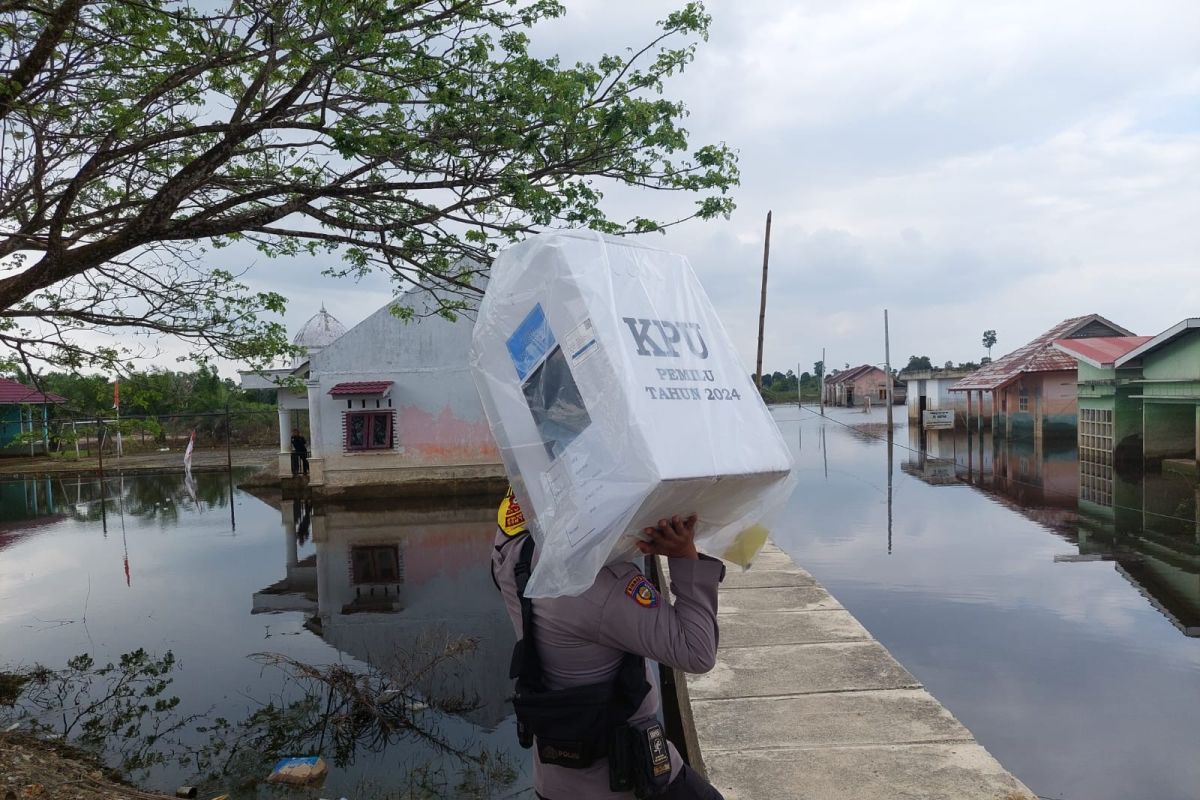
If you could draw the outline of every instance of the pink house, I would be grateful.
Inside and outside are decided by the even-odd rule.
[[[1122,336],[1133,336],[1131,332],[1099,315],[1094,314],[1065,320],[1022,347],[977,370],[951,387],[949,392],[966,393],[968,408],[968,426],[974,418],[980,426],[985,419],[982,411],[985,393],[992,395],[994,432],[1008,436],[1030,436],[1040,441],[1047,433],[1075,437],[1077,414],[1077,363],[1075,358],[1053,346],[1056,340]]]

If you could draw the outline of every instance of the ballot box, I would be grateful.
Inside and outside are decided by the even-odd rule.
[[[688,261],[681,255],[593,232],[539,234],[498,255],[475,323],[469,362],[482,402],[516,496],[538,542],[540,556],[526,592],[533,597],[575,595],[587,589],[604,564],[636,555],[635,538],[663,516],[698,513],[697,544],[701,551],[746,565],[767,537],[760,519],[783,502],[791,487],[789,451]]]

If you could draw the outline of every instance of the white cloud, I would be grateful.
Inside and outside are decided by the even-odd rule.
[[[667,89],[693,112],[687,124],[696,144],[723,139],[740,150],[743,178],[733,221],[687,225],[656,241],[691,257],[748,365],[754,358],[763,217],[775,211],[765,366],[773,370],[812,364],[825,344],[832,363],[882,360],[881,309],[891,309],[894,362],[925,353],[936,361],[978,359],[983,328],[999,331],[999,353],[1018,346],[1067,316],[1097,311],[1141,333],[1155,333],[1200,310],[1200,284],[1193,277],[1200,236],[1194,217],[1200,205],[1200,74],[1194,46],[1200,38],[1200,6],[1190,2],[1059,2],[968,3],[871,0],[841,3],[709,0],[713,32],[688,71]],[[649,41],[654,23],[680,3],[655,0],[637,4],[571,0],[565,17],[533,32],[538,53],[560,52],[567,63]],[[387,282],[376,278],[361,286],[316,277],[323,264],[295,261],[256,263],[252,282],[289,295],[288,328],[296,329],[324,300],[331,312],[350,325],[387,300]],[[617,218],[648,206],[661,216],[688,208],[689,199],[622,190],[609,192]]]

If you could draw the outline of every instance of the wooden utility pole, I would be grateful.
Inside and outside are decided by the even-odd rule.
[[[826,351],[824,347],[822,348],[821,371],[818,377],[820,404],[820,412],[821,416],[825,416],[825,377],[827,370],[827,366],[825,361],[826,357]]]
[[[887,378],[887,420],[889,441],[892,435],[893,415],[893,386],[892,375],[890,367],[890,345],[888,321],[888,312],[885,308],[884,313],[885,341],[885,370]]]
[[[756,367],[756,381],[759,389],[762,389],[762,369],[765,322],[765,313],[767,297],[767,284],[770,238],[772,215],[769,210],[766,219],[764,246],[762,279]]]

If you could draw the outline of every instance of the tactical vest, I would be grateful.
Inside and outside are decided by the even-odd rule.
[[[532,601],[524,594],[531,570],[535,543],[531,535],[525,532],[514,574],[521,610],[521,637],[514,647],[509,677],[515,680],[514,708],[517,716],[518,739],[525,749],[537,743],[537,756],[542,763],[576,769],[589,767],[598,759],[625,749],[613,742],[623,734],[628,718],[636,712],[651,689],[646,679],[644,657],[625,653],[615,679],[607,682],[554,690],[545,688],[542,664],[537,651]]]

